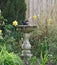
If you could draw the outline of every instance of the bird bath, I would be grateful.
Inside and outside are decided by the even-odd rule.
[[[23,51],[22,52],[21,56],[24,57],[31,57],[32,55],[30,49],[31,51],[31,45],[29,41],[30,33],[31,32],[35,30],[36,26],[23,25],[17,25],[16,28],[18,28],[19,31],[24,32],[24,38],[22,46]]]

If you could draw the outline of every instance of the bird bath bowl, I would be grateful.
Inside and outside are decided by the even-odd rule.
[[[26,33],[32,32],[36,27],[37,26],[33,26],[25,25],[17,25],[16,28],[18,28],[19,31]]]

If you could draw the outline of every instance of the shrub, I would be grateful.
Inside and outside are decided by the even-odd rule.
[[[19,57],[15,54],[13,53],[9,53],[7,52],[5,47],[4,46],[0,52],[0,65],[24,65],[23,61],[19,58],[21,57]]]
[[[30,40],[32,47],[32,53],[38,57],[40,57],[41,50],[43,53],[42,52],[43,56],[45,55],[45,51],[48,50],[48,53],[52,55],[54,58],[53,59],[52,59],[49,61],[53,60],[54,64],[56,63],[56,59],[55,61],[54,63],[54,59],[56,57],[57,57],[56,53],[57,55],[57,24],[52,18],[52,22],[46,20],[49,18],[45,19],[44,23],[42,19],[39,20],[37,28],[33,33],[32,31],[32,34],[30,38]],[[50,59],[50,57],[48,58]]]
[[[22,23],[19,21],[23,21],[25,19],[26,11],[26,5],[25,0],[5,0],[7,1],[3,0],[5,1],[0,1],[0,8],[2,11],[3,16],[6,18],[7,18],[9,24],[10,22],[10,24],[15,20],[16,20],[20,23],[18,24]],[[3,5],[2,6],[2,4],[3,4]]]
[[[0,49],[1,47],[2,46],[5,44],[8,52],[21,53],[21,46],[20,41],[23,36],[23,33],[15,29],[15,27],[14,27],[10,24],[9,24],[4,27],[5,31],[5,33],[4,31],[5,35],[1,41],[0,39]]]
[[[41,51],[40,58],[35,57],[37,56],[32,56],[32,57],[28,59],[28,61],[30,64],[31,65],[46,65],[46,64],[48,61],[48,51],[46,51],[44,55],[44,58],[42,53]]]

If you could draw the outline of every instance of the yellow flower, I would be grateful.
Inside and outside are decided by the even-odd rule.
[[[47,22],[50,23],[52,22],[52,19],[48,19]]]
[[[53,21],[52,20],[52,19],[48,19],[47,21],[49,26]]]
[[[34,14],[33,19],[36,20],[37,18],[36,14],[35,16]]]
[[[18,25],[18,23],[15,19],[15,21],[13,21],[13,25],[16,26]]]
[[[0,34],[2,34],[2,30],[0,30]]]

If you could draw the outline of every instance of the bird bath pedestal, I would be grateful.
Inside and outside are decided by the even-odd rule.
[[[24,32],[24,38],[22,46],[23,52],[22,50],[21,58],[27,57],[26,58],[33,56],[32,55],[30,49],[31,51],[31,45],[29,41],[30,33],[31,32],[37,27],[35,26],[23,25],[17,25],[16,28],[18,28],[19,31]]]

